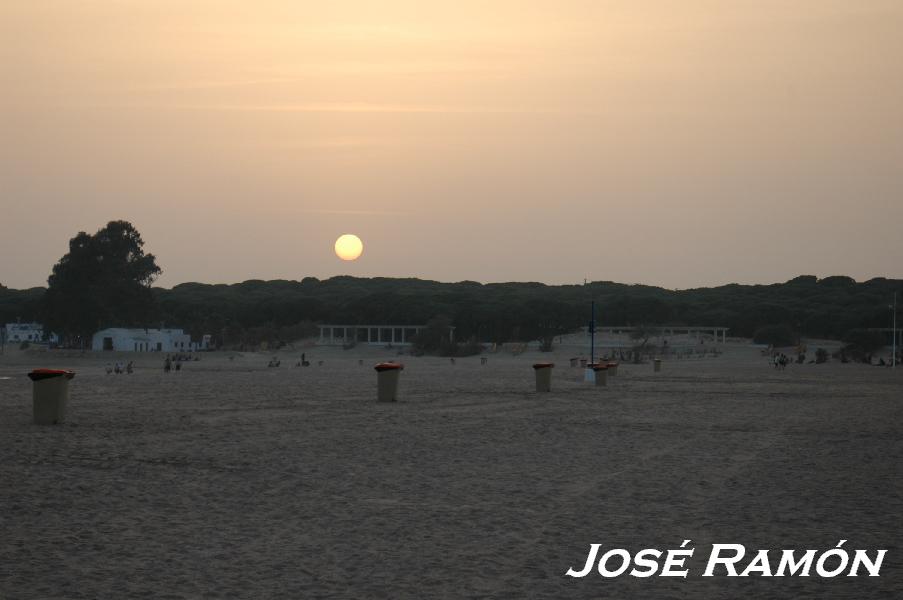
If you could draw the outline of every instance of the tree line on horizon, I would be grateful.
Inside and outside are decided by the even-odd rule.
[[[579,285],[547,285],[535,282],[481,283],[470,281],[448,283],[410,278],[362,278],[339,276],[323,280],[309,276],[299,281],[251,280],[235,284],[184,283],[169,289],[151,286],[161,271],[153,255],[144,253],[141,236],[129,222],[113,221],[93,235],[81,232],[70,241],[70,250],[54,267],[47,286],[15,291],[0,285],[0,322],[39,320],[73,345],[105,327],[181,327],[194,336],[212,334],[217,345],[253,347],[266,341],[272,348],[316,333],[316,324],[367,325],[453,325],[456,339],[463,342],[524,342],[540,340],[548,347],[556,336],[577,330],[590,320],[590,302],[595,301],[597,326],[633,326],[698,325],[730,327],[730,335],[754,338],[765,331],[816,338],[845,339],[859,330],[891,327],[890,304],[895,291],[903,298],[903,281],[881,278],[858,282],[849,277],[800,276],[786,282],[767,285],[730,285],[682,290],[600,281]]]

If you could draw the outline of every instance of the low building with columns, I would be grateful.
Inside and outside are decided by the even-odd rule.
[[[318,345],[347,345],[361,343],[373,345],[388,345],[399,346],[410,345],[415,335],[427,327],[423,325],[327,325],[319,325]],[[454,342],[454,327],[449,327],[449,339]]]
[[[666,338],[670,336],[683,335],[696,340],[710,339],[715,342],[725,344],[729,327],[713,326],[674,326],[666,325],[664,326],[653,326],[641,328],[629,326],[599,327],[595,328],[595,335],[610,334],[610,335],[629,334],[639,329],[653,330],[657,333],[652,337],[657,337]],[[584,331],[589,335],[588,328],[584,327]]]

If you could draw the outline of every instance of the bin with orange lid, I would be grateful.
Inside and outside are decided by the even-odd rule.
[[[536,386],[536,392],[550,392],[551,388],[551,379],[552,371],[554,367],[554,363],[544,362],[542,363],[536,363],[532,366],[535,372]]]
[[[72,370],[46,369],[41,368],[32,370],[27,376],[33,381],[33,418],[35,424],[59,424],[65,421],[69,395],[68,388],[69,381],[76,375]]]
[[[374,368],[377,372],[378,401],[383,402],[392,402],[397,401],[399,378],[400,372],[404,369],[404,365],[400,363],[388,362],[378,363]]]
[[[617,376],[618,372],[618,364],[620,363],[614,362],[608,362],[606,366],[608,370],[607,372],[609,376]]]

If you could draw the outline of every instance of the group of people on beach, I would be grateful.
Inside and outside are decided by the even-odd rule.
[[[782,353],[776,353],[773,358],[773,362],[775,370],[785,370],[790,361],[786,354]]]
[[[801,344],[796,349],[796,358],[792,359],[783,352],[771,346],[762,350],[762,355],[769,357],[771,363],[776,370],[785,370],[788,364],[823,364],[833,357],[843,363],[857,362],[873,366],[890,367],[897,365],[903,365],[903,350],[897,351],[896,359],[892,353],[890,357],[876,357],[871,353],[855,354],[855,348],[852,352],[847,348],[842,348],[832,354],[823,348],[818,348],[813,355],[807,354],[807,346]]]
[[[164,361],[164,372],[168,374],[171,370],[180,371],[182,362],[199,361],[199,357],[194,357],[190,354],[176,354],[172,355],[167,355]]]
[[[115,365],[107,364],[106,367],[106,374],[124,374],[122,373],[132,374],[134,370],[134,365],[133,361],[128,361],[128,363],[124,365],[121,361],[117,361]]]
[[[310,362],[307,358],[306,353],[302,353],[301,358],[295,365],[297,367],[306,367],[310,366]],[[281,366],[281,360],[277,357],[273,357],[268,363],[268,368],[276,368]],[[318,363],[322,366],[322,360]]]
[[[898,352],[895,357],[893,356],[886,360],[882,357],[878,360],[877,366],[888,366],[903,365],[903,352]]]
[[[173,370],[180,371],[182,362],[191,361],[200,361],[199,357],[188,354],[175,354],[166,356],[164,361],[163,370],[167,373]],[[128,361],[126,364],[118,360],[115,364],[107,363],[105,370],[107,375],[112,374],[132,374],[135,368],[134,361]]]
[[[309,367],[311,364],[306,355],[306,353],[302,353],[300,360],[294,365],[297,367]],[[276,368],[281,366],[281,360],[277,357],[273,356],[269,361],[267,365],[268,368]],[[322,360],[318,361],[318,365],[322,366],[323,362]],[[230,361],[232,358],[230,356]]]

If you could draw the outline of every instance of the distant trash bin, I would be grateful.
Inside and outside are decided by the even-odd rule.
[[[578,363],[578,358],[574,357],[576,358],[571,358],[569,359],[570,363],[570,367],[574,368],[577,367]]]
[[[397,401],[399,376],[404,367],[401,363],[384,362],[378,364],[374,367],[377,372],[378,398],[378,402],[393,402]]]
[[[481,365],[486,365],[488,361],[488,357],[481,357]]]
[[[618,368],[618,364],[620,363],[614,362],[610,362],[606,364],[607,368],[607,374],[611,376],[617,376]]]
[[[68,383],[75,375],[74,371],[51,369],[35,369],[27,375],[33,382],[33,415],[34,423],[41,425],[46,424],[50,425],[64,423],[68,401]]]
[[[595,386],[607,386],[607,378],[608,366],[599,364],[594,367]]]
[[[661,370],[662,363],[661,359],[656,358],[655,360],[654,358],[654,372],[660,372]]]
[[[579,359],[581,369],[582,368],[586,368],[587,366],[587,359]]]
[[[591,383],[595,381],[595,372],[594,370],[598,363],[588,363],[584,371],[584,381]]]
[[[533,365],[535,373],[536,381],[536,392],[551,392],[551,380],[552,370],[554,367],[554,363],[537,363]]]

